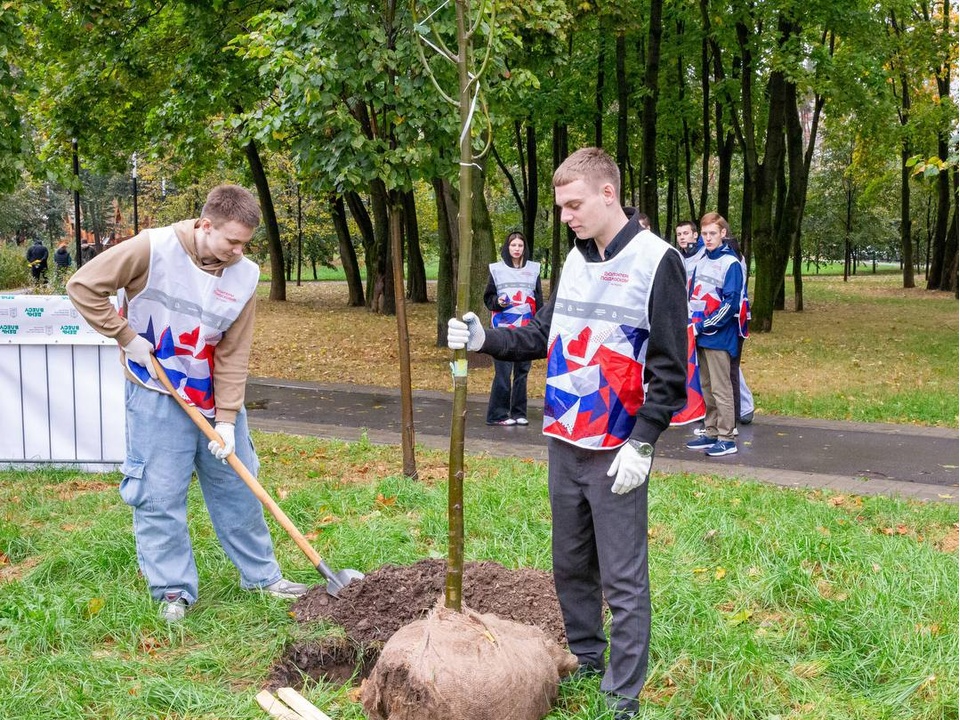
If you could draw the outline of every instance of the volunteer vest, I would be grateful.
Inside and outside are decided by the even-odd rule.
[[[150,230],[150,268],[147,283],[143,290],[127,302],[127,318],[130,326],[154,345],[156,356],[178,393],[208,417],[215,416],[213,377],[216,345],[241,312],[254,293],[259,277],[259,267],[246,258],[224,269],[220,276],[210,274],[197,267],[181,246],[172,227]],[[151,378],[145,368],[127,359],[127,368],[144,386],[166,392],[162,385]]]
[[[493,312],[491,316],[492,327],[523,327],[531,321],[537,310],[535,298],[536,283],[540,272],[540,263],[528,261],[522,268],[516,268],[503,262],[490,263],[489,270],[496,287],[498,297],[507,294],[512,305],[502,310]]]
[[[734,264],[740,264],[738,259],[733,253],[724,253],[714,260],[706,255],[698,262],[689,301],[691,316],[691,322],[696,323],[702,321],[718,309],[722,303],[721,294],[728,269]],[[737,301],[734,305],[734,313],[739,311],[741,303]]]
[[[689,256],[683,254],[683,258],[687,281],[688,289],[693,274],[699,261],[703,258],[706,252],[705,247],[701,246],[693,255]]]
[[[569,253],[560,277],[548,342],[547,377],[544,405],[543,433],[585,448],[612,448],[623,444],[630,436],[636,421],[635,415],[644,401],[643,371],[650,326],[649,301],[655,274],[662,258],[671,247],[646,229],[638,234],[614,257],[606,261],[588,263],[579,250]]]

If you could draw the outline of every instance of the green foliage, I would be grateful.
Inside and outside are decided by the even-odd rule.
[[[749,481],[655,473],[651,480],[649,544],[654,616],[649,674],[641,700],[643,717],[656,720],[790,717],[794,719],[927,720],[955,717],[958,673],[957,505],[778,488]],[[0,472],[0,498],[9,519],[0,524],[0,556],[6,558],[4,591],[0,598],[0,705],[8,716],[22,719],[94,717],[259,720],[264,715],[252,699],[288,646],[338,633],[336,628],[297,625],[286,601],[240,590],[236,573],[219,548],[196,485],[189,495],[188,517],[200,575],[201,598],[177,628],[160,621],[138,573],[129,512],[116,493],[117,474],[101,476],[39,468],[33,472]],[[302,530],[315,533],[314,547],[335,566],[371,571],[386,563],[409,563],[446,554],[446,482],[409,480],[398,474],[396,448],[363,441],[349,444],[293,436],[257,434],[263,483]],[[494,560],[508,567],[550,568],[550,515],[544,464],[473,456],[466,462],[467,559]],[[605,715],[597,679],[564,685],[549,720],[594,720]],[[348,688],[309,680],[301,692],[333,718],[359,720],[365,716]],[[274,524],[275,546],[286,575],[301,582],[320,582],[320,577]],[[444,457],[421,449],[422,468],[442,469]]]
[[[0,244],[0,289],[8,290],[29,287],[32,283],[32,278],[25,258],[26,246],[19,246],[15,244],[5,242]]]

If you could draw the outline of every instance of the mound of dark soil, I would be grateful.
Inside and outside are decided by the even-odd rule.
[[[298,643],[290,647],[272,671],[268,687],[301,686],[303,676],[330,682],[345,682],[355,676],[366,677],[373,666],[385,641],[401,627],[425,616],[444,595],[446,564],[443,560],[426,560],[407,566],[386,565],[349,585],[335,598],[328,595],[323,586],[314,587],[292,605],[291,614],[300,623],[324,622],[342,627],[346,638],[329,638],[320,642]],[[465,563],[462,586],[464,605],[480,613],[491,613],[508,620],[537,627],[564,647],[566,640],[561,616],[551,574],[543,571],[525,568],[513,570],[489,561]]]

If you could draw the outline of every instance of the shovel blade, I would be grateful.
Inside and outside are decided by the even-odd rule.
[[[336,598],[341,590],[355,580],[359,580],[365,577],[363,573],[353,569],[346,569],[335,572],[328,567],[325,562],[321,561],[316,567],[327,581],[326,588],[327,593]]]

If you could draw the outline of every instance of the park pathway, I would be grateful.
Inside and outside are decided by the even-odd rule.
[[[700,473],[755,479],[785,486],[818,488],[839,493],[900,495],[912,499],[956,502],[958,494],[958,433],[956,429],[830,421],[758,415],[753,424],[740,427],[739,454],[713,459],[683,447],[692,436],[692,426],[670,428],[659,439],[654,469],[659,471]],[[250,377],[245,398],[252,429],[314,436],[331,439],[356,440],[365,434],[371,442],[400,445],[400,395],[397,389],[351,385],[334,385]],[[528,427],[490,427],[485,424],[486,395],[469,396],[465,451],[546,460],[546,443],[541,431],[542,401],[530,400]],[[453,393],[414,391],[416,442],[428,448],[448,450]]]

